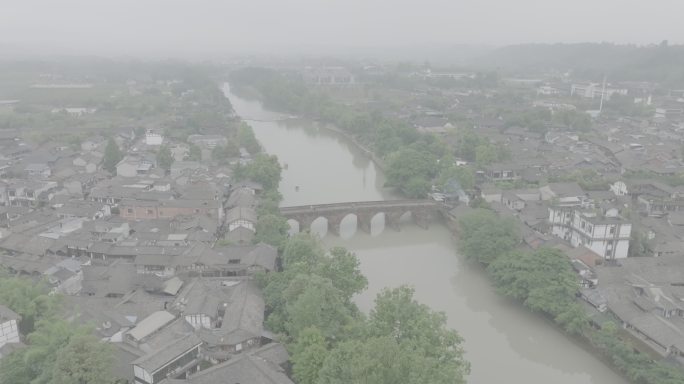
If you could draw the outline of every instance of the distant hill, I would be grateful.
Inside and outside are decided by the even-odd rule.
[[[497,48],[469,61],[473,67],[528,74],[554,70],[563,72],[570,71],[577,75],[599,81],[605,73],[612,81],[627,80],[640,80],[655,81],[674,86],[684,86],[684,45],[669,45],[665,42],[659,45],[642,46],[630,45],[618,45],[606,43],[560,44],[535,44],[515,45]]]

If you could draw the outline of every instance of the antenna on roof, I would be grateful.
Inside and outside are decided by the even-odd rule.
[[[604,76],[602,88],[601,97],[600,103],[599,114],[602,112],[602,108],[604,100],[604,97],[606,93],[606,85],[607,77],[605,74]]]

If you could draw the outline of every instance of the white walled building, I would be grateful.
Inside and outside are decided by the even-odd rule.
[[[632,224],[617,216],[612,217],[600,216],[595,213],[567,207],[550,207],[549,212],[549,221],[552,234],[567,241],[574,247],[582,245],[608,260],[626,258],[628,254]]]
[[[603,84],[597,83],[581,83],[577,84],[571,84],[571,96],[578,96],[592,99],[599,98],[603,95],[605,98],[605,100],[609,100],[614,95],[623,95],[623,96],[628,94],[628,90],[624,88],[614,88],[606,87],[604,92]]]
[[[159,133],[152,130],[147,130],[145,136],[145,144],[149,146],[159,146],[163,144],[163,137],[164,136]]]
[[[18,324],[20,316],[10,309],[3,305],[0,305],[0,348],[6,344],[13,343],[20,343],[20,336]]]

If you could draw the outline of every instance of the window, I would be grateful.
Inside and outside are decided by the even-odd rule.
[[[200,210],[198,209],[194,209],[194,213],[199,214],[200,212]]]
[[[152,215],[153,214],[153,210],[151,209],[147,209],[147,213],[148,215]]]
[[[615,234],[616,228],[615,226],[611,226],[609,229],[609,233],[612,235]]]
[[[229,264],[238,264],[240,263],[240,259],[229,259]]]
[[[127,213],[132,214],[133,213],[133,209],[132,208],[128,208],[127,211]]]

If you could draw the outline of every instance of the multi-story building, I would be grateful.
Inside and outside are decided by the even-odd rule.
[[[41,202],[49,201],[51,197],[50,192],[58,187],[57,183],[53,181],[40,181],[18,180],[10,180],[5,188],[0,188],[0,192],[6,195],[2,200],[6,202],[7,205],[14,206],[34,206]]]
[[[603,88],[602,84],[598,83],[582,83],[578,84],[571,84],[571,96],[578,96],[591,99],[603,97],[608,101],[614,95],[627,95],[628,90],[623,88],[611,88],[609,87]]]
[[[162,134],[153,130],[147,130],[145,136],[145,144],[149,146],[159,146],[163,144],[164,138]]]
[[[603,216],[590,211],[586,211],[572,207],[552,206],[549,210],[549,221],[552,234],[567,241],[574,247],[582,245],[608,260],[626,258],[628,254],[632,225],[619,216]]]

